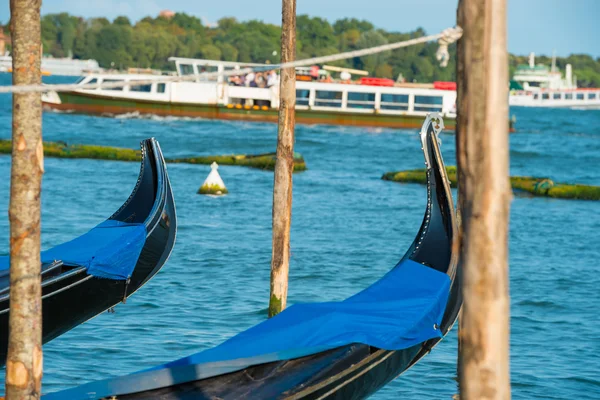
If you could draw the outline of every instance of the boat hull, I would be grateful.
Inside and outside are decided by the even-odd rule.
[[[97,115],[117,115],[133,113],[144,115],[173,116],[225,120],[234,120],[264,122],[278,122],[278,109],[254,106],[181,103],[128,99],[78,92],[65,92],[58,94],[60,102],[43,101],[45,109]],[[305,109],[296,109],[296,122],[303,124],[318,124],[394,128],[420,128],[423,120],[423,115],[396,115],[376,113],[348,112],[341,112]],[[455,130],[455,120],[447,118],[446,129]]]

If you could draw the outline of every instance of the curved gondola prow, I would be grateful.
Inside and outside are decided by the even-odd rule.
[[[457,295],[460,282],[458,278],[457,267],[458,256],[456,243],[457,235],[457,228],[454,205],[449,181],[441,153],[438,136],[444,128],[443,119],[438,113],[432,113],[427,116],[420,133],[425,160],[427,179],[427,205],[424,218],[416,238],[403,258],[415,261],[449,275],[452,285],[446,312],[442,320],[441,329],[445,334],[453,324],[460,308],[461,302]]]
[[[154,137],[141,142],[141,153],[142,157],[140,171],[136,184],[131,194],[127,200],[109,219],[130,223],[141,223],[145,224],[146,228],[150,227],[155,217],[155,213],[165,201],[165,170],[162,164],[162,155]]]
[[[146,228],[147,244],[141,254],[131,279],[131,294],[154,276],[166,262],[170,255],[173,248],[176,236],[176,228],[177,224],[174,200],[164,158],[159,143],[153,138],[142,141],[142,165],[138,181],[130,197],[124,204],[110,219],[128,222],[143,223]],[[158,252],[151,249],[160,249]]]

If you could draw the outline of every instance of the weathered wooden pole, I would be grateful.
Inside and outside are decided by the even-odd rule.
[[[512,194],[509,182],[508,103],[508,76],[506,0],[460,0],[458,8],[458,23],[463,29],[463,37],[458,43],[458,62],[457,71],[458,87],[457,154],[462,234],[460,261],[463,266],[463,293],[464,303],[461,318],[460,400],[510,399],[509,358],[508,233],[509,211]]]
[[[280,83],[280,96],[276,160],[274,176],[272,227],[273,232],[270,288],[269,317],[273,316],[285,309],[287,298],[290,251],[290,237],[292,194],[292,183],[296,95],[295,90],[295,68],[285,68],[281,70]],[[282,0],[281,63],[295,61],[296,51],[296,0]]]
[[[9,213],[10,229],[10,304],[8,352],[6,364],[6,398],[10,400],[23,399],[36,399],[40,397],[42,371],[42,338],[40,256],[40,200],[43,169],[43,151],[41,131],[42,104],[40,93],[13,94],[12,151],[11,181]],[[10,0],[11,15],[13,78],[13,85],[41,83],[40,24],[40,12],[41,0]]]

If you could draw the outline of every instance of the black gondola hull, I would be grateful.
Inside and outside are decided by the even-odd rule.
[[[76,267],[69,271],[70,267],[64,267],[64,273],[44,280],[42,287],[42,342],[46,343],[118,304],[136,291],[159,271],[169,256],[174,244],[177,226],[174,202],[166,171],[159,171],[165,166],[160,150],[152,139],[144,142],[148,156],[144,158],[141,175],[136,189],[128,201],[117,214],[125,209],[126,216],[148,217],[147,234],[144,244],[129,281],[94,277],[87,274],[84,268]],[[0,362],[4,363],[7,353],[8,340],[9,296],[4,296],[0,302]],[[153,204],[149,205],[147,200],[148,192],[140,189],[146,180],[156,186],[159,181],[156,176],[164,174],[163,190],[153,190],[155,194]],[[146,197],[140,209],[136,209],[136,198]]]

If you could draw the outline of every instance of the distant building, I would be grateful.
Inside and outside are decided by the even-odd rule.
[[[161,17],[163,17],[168,19],[172,18],[175,14],[175,12],[170,10],[164,10],[159,13],[160,18]]]

